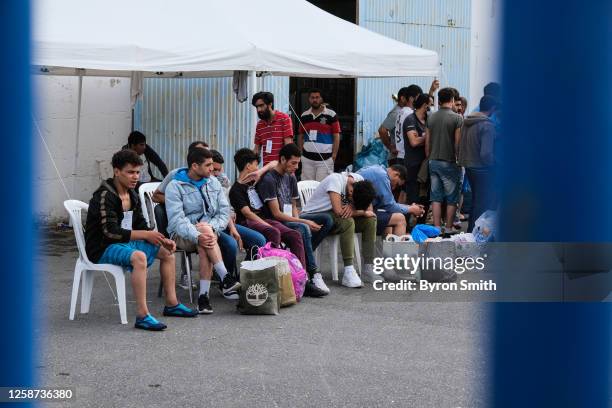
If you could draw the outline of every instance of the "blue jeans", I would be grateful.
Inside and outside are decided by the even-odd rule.
[[[483,167],[481,168],[466,168],[466,176],[470,184],[472,192],[472,209],[469,220],[468,227],[468,232],[472,232],[476,220],[487,210],[496,208],[496,199],[494,177],[494,170],[490,167]]]
[[[238,252],[238,245],[236,241],[229,233],[229,229],[224,230],[226,231],[219,232],[218,241],[224,264],[228,272],[234,276],[238,277],[236,259]],[[247,257],[250,257],[250,253],[249,248],[256,246],[260,247],[266,245],[266,239],[261,233],[240,225],[236,224],[236,228],[243,242],[243,246],[247,251]]]
[[[296,222],[289,222],[285,223],[286,226],[292,229],[299,231],[302,236],[307,264],[306,268],[310,278],[318,269],[314,255],[314,251],[329,233],[333,227],[334,223],[333,218],[328,214],[322,214],[302,214],[301,217],[312,221],[322,226],[320,230],[316,232],[312,232],[309,226],[305,224]]]
[[[246,259],[251,261],[251,251],[252,247],[255,250],[264,246],[267,241],[263,234],[259,232],[239,224],[234,224],[242,240],[243,246],[247,253]],[[229,232],[228,230],[225,231]]]
[[[238,250],[238,246],[236,240],[232,236],[227,233],[223,231],[219,231],[217,240],[222,256],[223,262],[226,268],[227,272],[233,276],[237,276],[236,261]]]

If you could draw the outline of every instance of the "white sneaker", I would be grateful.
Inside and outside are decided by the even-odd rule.
[[[380,281],[384,282],[385,280],[383,276],[382,275],[378,275],[373,272],[373,265],[369,264],[366,264],[362,273],[362,279],[363,281],[368,283],[372,283],[376,281]]]
[[[345,267],[345,268],[342,280],[342,285],[347,287],[354,288],[359,288],[364,286],[356,271],[353,266]]]
[[[331,293],[330,292],[329,288],[328,288],[323,279],[321,273],[315,273],[313,276],[312,280],[315,286],[319,289],[327,294]]]

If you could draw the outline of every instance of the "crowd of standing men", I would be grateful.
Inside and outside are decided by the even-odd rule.
[[[187,317],[211,313],[210,292],[213,275],[218,276],[220,293],[227,299],[237,299],[239,286],[236,261],[239,249],[246,249],[248,259],[253,249],[267,244],[287,248],[298,257],[308,274],[305,296],[322,297],[330,293],[313,254],[328,234],[338,234],[344,267],[342,285],[357,288],[382,277],[373,273],[374,244],[377,235],[405,235],[412,223],[424,222],[430,205],[434,224],[439,227],[445,214],[446,229],[454,226],[463,193],[471,192],[473,199],[469,230],[480,213],[496,205],[494,191],[495,146],[500,115],[499,84],[488,84],[477,109],[466,117],[467,101],[453,88],[439,89],[438,81],[434,81],[427,95],[416,84],[400,89],[395,106],[379,129],[379,136],[392,155],[387,166],[371,166],[352,172],[334,173],[334,162],[338,154],[341,128],[336,113],[324,102],[322,90],[312,89],[309,93],[310,108],[300,115],[296,144],[291,116],[274,109],[274,96],[268,92],[256,93],[251,100],[259,118],[254,137],[254,146],[238,149],[233,158],[239,173],[233,186],[223,171],[224,157],[202,141],[194,141],[188,148],[186,166],[170,171],[146,141],[145,135],[136,131],[130,134],[127,145],[112,157],[114,177],[103,182],[91,198],[86,227],[86,248],[90,261],[124,266],[130,271],[137,305],[135,328],[161,331],[167,327],[150,314],[146,302],[146,272],[155,259],[160,259],[166,306],[163,311],[164,316]],[[199,293],[197,311],[186,306],[176,300],[173,252],[178,248],[199,255]],[[167,229],[150,230],[144,218],[136,189],[140,184],[156,180],[151,169],[152,164],[165,176],[153,196],[167,222]],[[301,164],[301,180],[315,180],[319,183],[307,203],[300,202],[296,173]],[[360,254],[354,251],[355,232],[363,235]],[[355,257],[363,258],[361,278],[354,267]],[[180,284],[188,289],[193,285],[182,276]],[[438,109],[432,113],[437,90]]]

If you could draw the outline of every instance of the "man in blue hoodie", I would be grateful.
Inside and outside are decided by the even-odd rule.
[[[165,200],[168,217],[168,232],[179,248],[189,251],[198,252],[200,259],[200,293],[198,299],[198,311],[202,314],[209,314],[213,312],[209,299],[210,283],[212,276],[213,268],[220,278],[222,291],[225,297],[234,296],[240,285],[231,275],[223,262],[219,245],[224,245],[233,240],[233,247],[236,248],[235,240],[224,232],[229,222],[230,206],[220,183],[216,178],[212,177],[213,167],[212,153],[208,150],[196,148],[192,150],[187,157],[188,167],[178,170],[174,178],[165,189]],[[235,263],[235,252],[233,258]]]
[[[371,166],[360,169],[357,173],[363,177],[365,181],[370,181],[375,187],[376,195],[372,203],[377,217],[377,235],[383,235],[392,234],[400,236],[405,235],[407,230],[407,221],[406,216],[413,215],[416,217],[422,216],[424,212],[423,206],[415,204],[409,206],[397,203],[393,195],[392,191],[405,183],[407,176],[407,170],[403,165],[395,164],[388,168],[378,165]]]

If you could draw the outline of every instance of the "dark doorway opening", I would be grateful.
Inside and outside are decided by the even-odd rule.
[[[339,152],[334,167],[334,171],[341,171],[353,162],[356,118],[356,80],[351,78],[318,78],[290,77],[290,92],[289,99],[298,116],[309,108],[308,99],[308,93],[310,89],[317,88],[322,90],[325,103],[327,103],[329,108],[336,112],[341,126],[341,132]],[[353,23],[357,22],[357,0],[308,0],[314,5],[338,17]],[[304,34],[306,43],[316,47],[317,41],[324,41],[335,40],[316,37],[316,22],[313,22],[313,32]],[[299,120],[293,114],[292,119],[296,135],[299,128]],[[338,41],[342,41],[342,39],[334,39]]]

